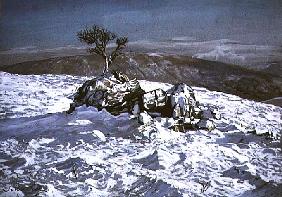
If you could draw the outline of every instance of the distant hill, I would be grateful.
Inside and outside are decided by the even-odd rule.
[[[127,53],[125,57],[118,59],[115,65],[112,69],[118,69],[126,74],[131,78],[143,79],[171,83],[185,82],[190,85],[195,86],[205,87],[211,90],[220,91],[237,95],[243,98],[252,99],[259,101],[268,100],[282,95],[282,79],[277,76],[267,73],[259,71],[250,70],[236,65],[232,65],[218,62],[203,60],[183,55],[174,55],[151,53],[132,53]],[[60,74],[83,75],[90,76],[102,73],[102,67],[103,61],[97,56],[78,55],[78,56],[59,57],[36,61],[29,61],[6,66],[0,66],[1,71],[19,74]]]

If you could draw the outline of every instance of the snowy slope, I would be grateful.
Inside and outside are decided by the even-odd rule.
[[[0,104],[1,108],[0,131],[0,196],[30,196],[36,194],[43,196],[214,196],[279,196],[282,192],[282,156],[279,141],[281,133],[281,120],[282,108],[243,99],[236,96],[217,92],[213,92],[203,88],[194,87],[196,98],[200,103],[203,109],[208,108],[216,109],[221,117],[214,120],[217,129],[210,132],[202,130],[179,133],[166,129],[170,119],[156,119],[152,125],[140,125],[129,114],[122,114],[115,117],[104,111],[99,112],[94,108],[80,107],[72,116],[61,112],[67,109],[71,100],[67,99],[86,78],[54,75],[14,75],[2,72],[0,84]],[[145,81],[140,81],[142,87],[148,90],[158,87],[166,89],[172,85]]]

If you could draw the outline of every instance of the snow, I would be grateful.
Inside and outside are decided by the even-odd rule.
[[[0,73],[1,77],[0,91],[1,97],[0,103],[4,111],[0,121],[0,152],[1,156],[0,165],[1,180],[0,185],[0,196],[12,196],[18,194],[23,197],[23,192],[19,191],[22,185],[29,188],[36,193],[36,187],[32,186],[32,181],[46,189],[39,190],[41,196],[128,196],[132,195],[143,196],[234,196],[247,195],[249,191],[254,195],[266,191],[275,194],[275,187],[281,188],[282,180],[282,157],[279,142],[281,135],[281,119],[282,109],[272,105],[251,101],[232,95],[219,92],[210,91],[204,88],[194,87],[195,95],[200,104],[202,109],[215,109],[220,114],[220,118],[212,120],[216,127],[213,131],[199,130],[190,130],[185,133],[175,132],[168,129],[172,119],[158,118],[145,125],[138,124],[136,119],[125,113],[118,116],[113,116],[104,110],[100,111],[92,107],[79,107],[71,116],[62,112],[67,109],[71,100],[66,98],[71,96],[75,90],[87,78],[64,75],[28,75],[24,76],[5,73]],[[150,82],[142,80],[141,85],[147,92],[157,88],[170,89],[170,84]],[[9,187],[14,191],[10,195]],[[11,176],[17,183],[13,182]]]
[[[14,188],[12,187],[8,189],[10,190],[8,191],[6,191],[1,194],[0,193],[0,197],[16,197],[14,196],[20,197],[24,197],[24,193],[20,191],[18,191]]]
[[[164,57],[159,53],[148,53],[149,56],[154,57]]]
[[[93,131],[93,135],[98,137],[101,141],[105,142],[106,141],[106,137],[105,136],[101,131],[97,130],[93,130],[92,133]]]
[[[144,80],[139,80],[141,88],[147,92],[150,92],[151,91],[159,88],[165,90],[165,91],[171,88],[172,86],[172,85],[167,83],[151,82]]]
[[[92,124],[92,122],[88,120],[74,120],[73,122],[69,122],[68,125],[85,125]]]
[[[1,104],[1,108],[3,108],[3,112],[0,116],[0,119],[8,117],[11,118],[22,117],[26,117],[45,114],[49,113],[53,113],[65,111],[69,108],[69,104],[73,101],[67,97],[71,95],[87,78],[82,77],[78,77],[63,75],[59,76],[47,75],[30,75],[25,81],[25,77],[18,76],[3,72],[0,72],[0,94],[2,95],[0,99]],[[74,83],[72,82],[77,81]]]
[[[193,56],[194,57],[201,59],[204,59],[216,61],[224,61],[224,59],[229,59],[235,63],[239,62],[240,63],[244,62],[245,61],[245,57],[236,53],[230,46],[222,45],[217,45],[215,48],[210,51],[206,52],[198,53]]]

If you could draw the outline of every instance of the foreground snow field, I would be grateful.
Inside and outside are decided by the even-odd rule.
[[[194,87],[195,95],[203,110],[209,108],[219,112],[217,118],[213,120],[217,128],[210,132],[203,130],[192,130],[185,133],[178,133],[168,129],[169,119],[157,118],[151,125],[139,125],[135,119],[128,114],[113,116],[103,110],[99,112],[93,107],[81,107],[71,115],[66,115],[63,111],[68,110],[71,95],[87,78],[62,75],[14,75],[1,72],[0,91],[0,156],[0,196],[30,196],[34,195],[45,196],[272,196],[279,196],[282,192],[282,159],[280,139],[282,124],[281,116],[282,108],[243,99],[236,96],[219,92],[213,92],[204,88]],[[140,81],[142,87],[148,91],[157,88],[167,89],[172,85],[155,82]]]

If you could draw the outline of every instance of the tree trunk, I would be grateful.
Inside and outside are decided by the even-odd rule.
[[[105,64],[103,74],[106,74],[108,72],[109,66],[109,61],[107,57],[103,58],[105,59]]]

